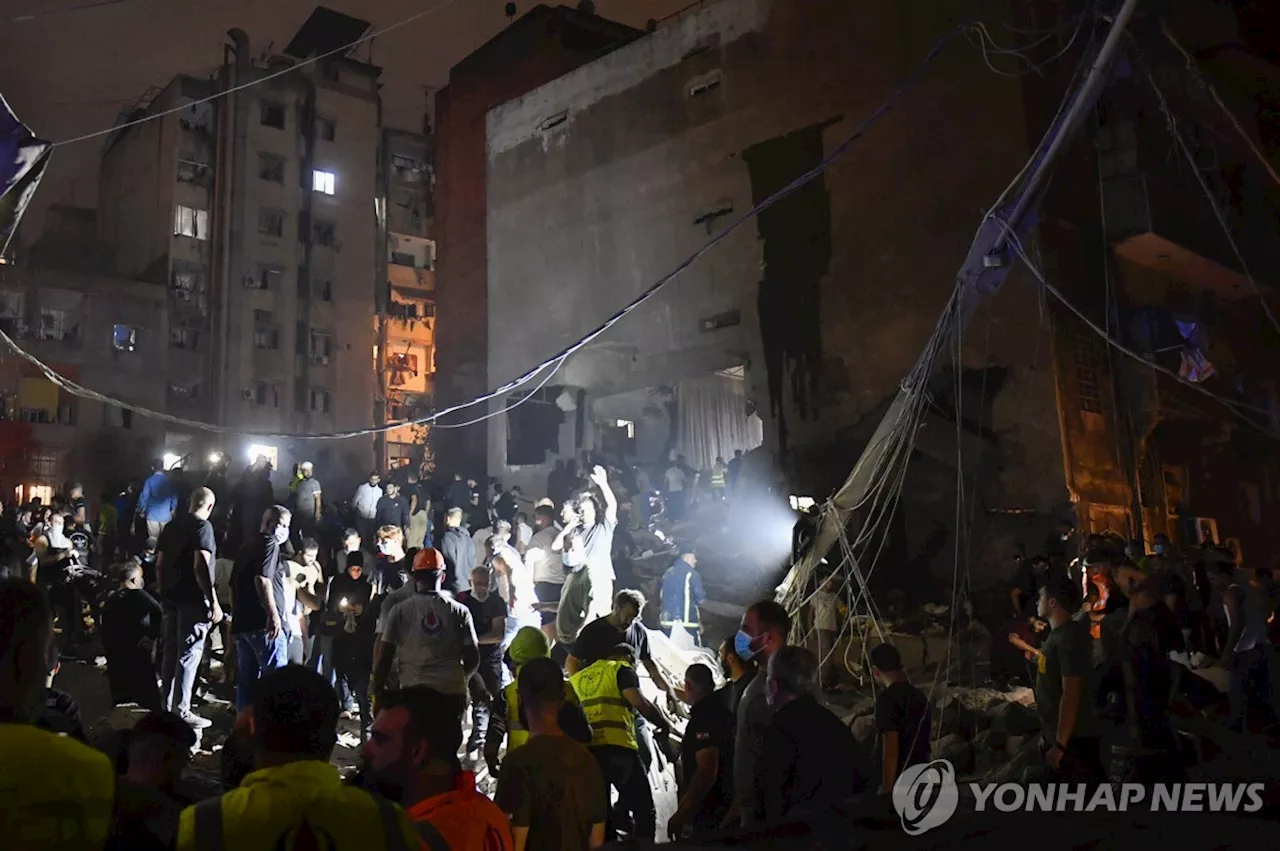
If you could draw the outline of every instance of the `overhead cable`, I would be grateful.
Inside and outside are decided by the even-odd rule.
[[[0,339],[51,381],[74,395],[126,409],[143,416],[187,428],[221,434],[241,434],[284,440],[341,440],[372,435],[410,426],[429,425],[447,414],[489,401],[514,390],[527,383],[553,364],[562,362],[603,334],[650,299],[714,248],[762,212],[814,180],[833,165],[910,90],[945,47],[970,25],[967,21],[939,39],[917,67],[893,93],[863,121],[818,164],[754,206],[586,335],[530,369],[519,377],[464,403],[448,407],[427,416],[403,422],[334,433],[306,434],[253,432],[174,416],[101,394],[66,378],[22,348],[0,328]]]

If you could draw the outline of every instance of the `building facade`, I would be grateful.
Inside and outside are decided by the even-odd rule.
[[[1063,55],[1046,76],[993,75],[984,56],[958,42],[946,49],[900,102],[821,175],[748,222],[634,313],[566,362],[525,405],[499,414],[532,390],[526,387],[491,405],[487,452],[489,474],[540,488],[553,460],[601,449],[659,469],[675,451],[702,468],[738,449],[757,449],[793,493],[824,497],[843,481],[935,327],[979,223],[1047,127],[1085,44],[1071,39],[1082,9],[1044,2],[1022,24],[1055,32],[1045,51]],[[882,4],[781,3],[774,0],[723,0],[697,6],[651,33],[489,112],[487,135],[487,377],[497,387],[583,336],[754,206],[825,162],[853,129],[895,91],[940,38],[974,15],[1008,21],[1008,4],[938,3],[925,10]],[[1149,417],[1129,449],[1118,449],[1108,378],[1081,389],[1082,364],[1120,370],[1113,345],[1077,330],[1020,268],[952,343],[931,392],[931,411],[920,426],[891,544],[902,571],[949,572],[962,547],[978,575],[1001,578],[1018,543],[1034,552],[1058,519],[1076,516],[1085,527],[1137,537],[1172,527],[1163,490],[1149,486],[1138,510],[1131,481],[1166,479],[1168,462],[1135,461],[1150,454],[1204,454],[1204,477],[1218,477],[1239,507],[1256,506],[1253,489],[1235,486],[1233,476],[1275,447],[1251,448],[1229,463],[1205,441],[1224,426],[1160,424],[1153,442]],[[1103,304],[1109,287],[1126,312],[1141,304],[1125,293],[1172,259],[1224,284],[1241,279],[1228,258],[1215,259],[1226,274],[1208,270],[1188,242],[1181,254],[1144,236],[1159,222],[1133,219],[1140,208],[1189,236],[1213,232],[1193,199],[1108,194],[1106,217],[1086,196],[1126,120],[1159,135],[1163,122],[1125,91],[1139,82],[1123,79],[1100,109],[1096,127],[1069,150],[1044,206],[1040,236],[1049,278],[1082,304]],[[1256,295],[1236,289],[1241,308],[1216,312],[1259,347]],[[1265,223],[1267,204],[1237,179],[1232,207]],[[1181,26],[1209,34],[1220,9],[1190,2]],[[1140,18],[1134,32],[1145,41],[1159,36],[1158,20]],[[1102,394],[1095,417],[1081,415],[1080,393]],[[1074,354],[1067,341],[1088,338],[1089,356]],[[1167,307],[1170,299],[1158,288],[1142,297]],[[956,523],[960,488],[970,517]],[[1235,385],[1218,381],[1214,393],[1236,394]],[[1179,512],[1193,512],[1184,489]]]
[[[176,109],[172,114],[118,131],[104,147],[99,210],[100,233],[114,272],[165,286],[174,329],[166,392],[171,413],[232,429],[224,438],[172,429],[166,439],[176,454],[194,447],[227,452],[234,460],[264,453],[284,472],[300,460],[316,460],[329,480],[360,480],[375,463],[373,437],[321,444],[252,435],[328,433],[364,429],[378,421],[376,370],[378,269],[382,248],[372,202],[378,197],[381,138],[377,67],[344,54],[303,65],[297,64],[357,38],[369,25],[320,8],[280,56],[256,57],[245,32],[232,30],[228,62],[214,81],[180,77],[126,114],[131,119]],[[230,87],[239,90],[206,104],[199,100]]]
[[[385,247],[380,257],[379,334],[377,362],[381,423],[409,422],[430,413],[434,389],[435,327],[434,136],[385,128],[380,160],[380,233]],[[390,468],[422,461],[429,428],[409,425],[379,435],[379,463]]]
[[[465,402],[489,390],[488,348],[487,227],[486,204],[486,115],[490,109],[552,80],[641,35],[638,31],[569,6],[538,5],[451,69],[448,83],[437,96],[436,198],[439,263],[436,275],[436,302],[440,323],[436,340],[439,348],[437,400],[438,408]],[[432,440],[438,456],[447,468],[478,475],[487,463],[483,428],[437,429]]]
[[[150,283],[70,272],[0,265],[0,326],[15,342],[58,374],[102,394],[155,411],[165,411],[166,391],[162,376],[166,374],[172,332],[165,290]],[[150,461],[164,452],[165,428],[163,423],[120,407],[78,397],[54,384],[37,367],[6,348],[0,355],[0,421],[4,448],[0,456],[0,488],[18,502],[40,496],[45,502],[68,483],[79,481],[95,504],[100,491],[145,474]]]

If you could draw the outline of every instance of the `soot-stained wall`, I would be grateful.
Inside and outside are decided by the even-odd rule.
[[[909,76],[941,36],[972,15],[1008,16],[1006,3],[880,4],[722,0],[490,112],[487,137],[488,369],[490,385],[506,379],[579,339],[763,199],[824,159]],[[765,444],[794,493],[825,497],[843,480],[934,329],[983,212],[1007,185],[1029,153],[1019,84],[995,75],[961,41],[948,48],[903,99],[814,182],[738,229],[650,300],[565,362],[553,381],[600,398],[745,365],[747,394],[765,422]],[[908,539],[935,542],[910,552],[941,572],[955,552],[956,465],[965,468],[967,550],[994,565],[1021,539],[1035,548],[1065,496],[1047,319],[1026,279],[1016,274],[983,308],[959,343],[963,375],[998,375],[981,401],[962,385],[961,427],[935,412],[917,434],[918,477],[908,482],[901,511]],[[506,423],[500,414],[489,421],[489,471],[509,481],[540,486],[547,468],[513,468],[506,462]],[[728,314],[738,321],[704,322]]]

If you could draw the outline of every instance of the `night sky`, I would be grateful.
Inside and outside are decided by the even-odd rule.
[[[376,30],[437,5],[440,10],[372,41],[372,61],[383,68],[384,123],[419,131],[425,100],[423,86],[441,87],[447,80],[449,68],[507,25],[503,0],[314,0],[5,0],[0,3],[0,89],[19,117],[41,137],[56,141],[111,126],[124,106],[134,103],[151,85],[162,86],[180,72],[204,77],[221,63],[226,30],[238,26],[248,32],[255,55],[269,47],[279,53],[318,4],[370,21]],[[28,242],[40,231],[46,206],[57,202],[96,207],[98,155],[102,138],[57,149],[22,228]],[[690,0],[596,0],[597,14],[638,27],[690,5]],[[519,0],[519,15],[537,5],[531,0]],[[106,5],[72,11],[98,2]]]

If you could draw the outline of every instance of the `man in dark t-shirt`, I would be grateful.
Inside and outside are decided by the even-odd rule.
[[[165,527],[157,548],[157,580],[161,589],[163,644],[161,701],[164,708],[174,712],[194,728],[201,729],[210,725],[209,720],[191,713],[192,692],[210,627],[222,620],[222,612],[214,590],[213,566],[217,547],[209,519],[216,498],[210,489],[201,487],[192,492],[188,505],[189,511],[179,515]]]
[[[881,763],[881,792],[890,793],[898,777],[905,768],[930,761],[930,736],[931,714],[929,703],[923,692],[908,681],[904,672],[900,653],[893,645],[885,643],[873,648],[869,655],[873,675],[883,689],[876,697],[875,715],[878,743],[877,753]]]

